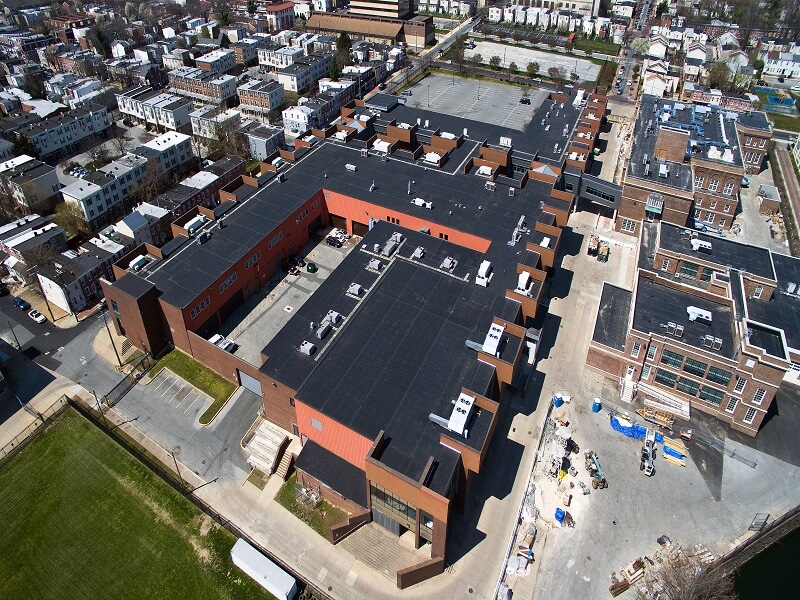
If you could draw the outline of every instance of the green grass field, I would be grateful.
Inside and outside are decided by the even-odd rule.
[[[0,599],[85,599],[270,598],[269,594],[232,564],[229,552],[236,540],[71,408],[0,470]]]

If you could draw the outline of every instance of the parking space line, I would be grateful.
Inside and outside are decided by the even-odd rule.
[[[167,380],[167,378],[166,376],[162,378],[158,385],[154,388],[154,393],[158,391],[161,387]]]
[[[187,397],[193,393],[193,389],[189,386],[185,386],[180,389],[178,393],[180,394],[182,392],[186,390],[186,392],[180,399],[176,404],[176,406],[180,405]]]
[[[189,406],[183,411],[185,415],[188,411],[189,411],[197,400],[200,399],[200,395],[196,395],[196,396]]]
[[[169,386],[167,387],[161,395],[162,398],[169,392],[172,387],[176,382],[175,381],[171,381]]]
[[[184,389],[183,386],[179,386],[178,388],[173,395],[167,402],[168,406],[169,405],[171,401],[175,399],[178,395]],[[179,404],[179,402],[175,405]]]

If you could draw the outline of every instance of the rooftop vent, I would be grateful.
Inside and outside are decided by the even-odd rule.
[[[712,244],[709,242],[695,238],[690,240],[691,246],[693,251],[697,252],[701,252],[705,253],[710,254],[712,250]]]
[[[433,204],[429,201],[425,201],[424,199],[420,198],[415,198],[410,202],[414,205],[425,208],[429,210],[433,208]]]
[[[369,261],[367,268],[374,271],[380,271],[383,267],[383,263],[378,259],[376,258]]]
[[[482,351],[493,356],[499,356],[499,347],[505,328],[503,325],[492,323],[488,332],[482,348]]]
[[[449,256],[444,259],[440,265],[440,269],[449,271],[453,271],[457,264],[457,260]]]
[[[705,322],[709,324],[712,322],[712,312],[693,306],[687,306],[687,313],[689,320],[693,322],[699,320]]]
[[[316,346],[312,343],[308,341],[304,341],[299,348],[299,352],[308,356],[313,355],[316,350]]]
[[[364,291],[363,287],[357,283],[351,283],[348,288],[347,293],[360,297]]]
[[[423,247],[422,246],[418,246],[414,251],[411,256],[412,259],[415,259],[419,260],[419,259],[423,258],[425,251]]]

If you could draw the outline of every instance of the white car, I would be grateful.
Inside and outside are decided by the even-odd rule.
[[[794,92],[800,92],[800,85],[794,85],[790,87],[790,90]]]
[[[34,309],[28,312],[28,316],[32,319],[37,323],[41,324],[46,322],[46,318],[39,312]]]

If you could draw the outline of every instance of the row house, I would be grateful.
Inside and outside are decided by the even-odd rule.
[[[240,131],[248,140],[250,156],[260,161],[265,161],[275,154],[277,151],[285,146],[285,136],[284,129],[278,127],[274,127],[256,122],[251,122],[240,129]]]
[[[162,63],[164,68],[168,71],[174,70],[186,66],[190,66],[191,54],[188,50],[179,48],[174,50],[171,52],[162,56]]]
[[[223,109],[222,107],[206,105],[190,113],[192,135],[203,143],[207,140],[216,139],[218,128],[226,128],[231,127],[237,130],[241,123],[241,111],[234,109]]]
[[[62,228],[48,219],[37,214],[31,214],[17,219],[0,227],[0,249],[7,255],[3,263],[8,270],[10,275],[19,281],[30,283],[32,278],[28,265],[36,255],[41,255],[42,250],[57,253],[67,249],[66,234]]]
[[[291,65],[298,59],[304,56],[304,51],[302,47],[296,47],[277,45],[273,45],[258,49],[258,59],[259,67],[261,72],[273,72]]]
[[[238,108],[244,115],[264,121],[266,120],[270,112],[280,109],[284,102],[284,89],[282,85],[275,81],[266,81],[253,79],[238,87],[238,92],[240,103]]]
[[[52,35],[46,35],[33,33],[28,31],[12,30],[0,32],[0,46],[4,47],[10,56],[12,56],[33,61],[37,60],[39,50],[46,48],[55,42]]]
[[[258,63],[258,50],[266,45],[264,38],[249,37],[231,45],[230,49],[234,52],[236,64],[246,66],[252,66]]]
[[[282,69],[278,70],[275,77],[278,82],[282,84],[285,89],[297,93],[301,93],[309,89],[320,79],[328,74],[330,66],[333,60],[333,54],[327,53],[323,54],[314,54],[298,59],[291,65]]]
[[[287,30],[292,29],[294,22],[294,2],[283,2],[268,5],[265,7],[260,7],[258,12],[263,14],[267,21],[270,31],[276,31]]]
[[[44,296],[49,302],[69,314],[81,311],[95,304],[103,298],[103,292],[99,283],[100,279],[113,279],[112,264],[129,251],[130,244],[125,244],[97,236],[75,250],[66,250],[51,263],[40,268],[37,272],[37,277]]]
[[[54,167],[26,155],[20,155],[0,163],[0,179],[7,186],[17,205],[27,213],[40,208],[43,204],[55,198],[61,187]]]
[[[193,108],[192,101],[181,96],[155,90],[149,86],[136,86],[116,94],[117,103],[120,113],[137,123],[154,127],[157,131],[162,132],[169,130],[180,131],[186,133],[191,130],[190,113]]]
[[[236,97],[236,77],[229,75],[220,75],[195,68],[183,67],[172,71],[168,73],[170,91],[208,103],[219,104],[228,103]]]
[[[220,49],[211,52],[195,59],[196,68],[210,73],[219,74],[223,74],[228,72],[233,69],[236,63],[234,50]]]
[[[134,207],[131,213],[102,232],[101,235],[112,229],[133,240],[132,247],[149,244],[158,248],[171,238],[171,223],[173,219],[171,211],[153,204],[145,202]]]
[[[780,76],[792,78],[800,77],[800,53],[780,52],[774,51],[772,52],[762,53],[761,57],[765,64],[763,71],[764,75]]]
[[[29,138],[34,145],[40,157],[61,156],[73,151],[84,139],[105,134],[112,123],[106,106],[92,105],[81,109],[71,110],[57,116],[45,119],[35,124],[30,125],[20,132]]]
[[[739,95],[735,94],[726,94],[719,90],[701,86],[686,82],[681,93],[681,101],[692,102],[699,104],[715,105],[725,109],[743,112],[754,111],[760,102],[757,95],[747,93]]]

